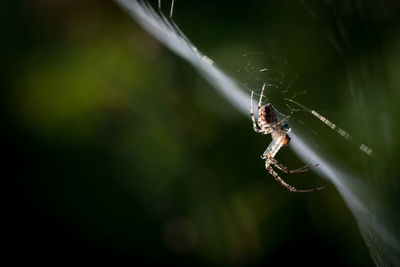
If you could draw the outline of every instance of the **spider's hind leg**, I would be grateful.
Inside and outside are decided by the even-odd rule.
[[[285,166],[280,163],[275,159],[273,158],[269,158],[269,159],[273,165],[277,167],[280,170],[287,173],[296,173],[305,172],[310,170],[318,166],[319,164],[312,165],[308,164],[300,168],[291,170],[289,169]]]
[[[291,186],[288,184],[281,178],[279,176],[272,168],[272,166],[271,168],[270,166],[266,168],[267,170],[275,179],[276,180],[280,183],[281,183],[281,185],[287,188],[290,192],[297,191],[297,189],[295,187]]]
[[[318,191],[323,189],[327,187],[328,186],[324,186],[310,189],[296,189],[295,187],[291,186],[287,183],[281,178],[279,176],[272,168],[271,166],[267,167],[267,170],[275,179],[276,180],[281,183],[281,185],[288,189],[291,192],[301,192],[301,193],[305,192],[309,192]]]

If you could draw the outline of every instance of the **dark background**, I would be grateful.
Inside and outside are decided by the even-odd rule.
[[[250,119],[242,116],[197,74],[190,65],[173,54],[135,23],[112,1],[61,1],[44,0],[40,1],[3,1],[1,5],[2,45],[2,100],[5,167],[2,177],[4,195],[7,253],[14,262],[65,263],[100,263],[133,265],[138,262],[207,265],[291,264],[357,266],[372,266],[373,262],[358,230],[357,223],[333,185],[324,191],[308,194],[290,194],[266,172],[259,157],[270,141],[269,137],[256,135],[251,128]],[[397,2],[344,1],[175,1],[174,19],[194,44],[241,83],[247,82],[248,89],[259,90],[258,81],[249,81],[250,72],[245,72],[244,53],[255,52],[252,61],[259,55],[263,64],[279,69],[286,74],[277,78],[286,85],[296,76],[290,92],[308,90],[300,99],[304,104],[313,107],[379,151],[387,174],[383,178],[388,187],[398,188],[398,171],[387,168],[398,163],[398,123],[394,115],[398,111],[400,54],[399,17]],[[307,114],[297,114],[310,130],[310,136],[354,170],[364,173],[365,155]],[[282,175],[290,184],[303,188],[329,184],[314,173]],[[302,161],[289,149],[283,149],[277,156],[279,161],[292,168],[303,165]],[[361,91],[351,90],[348,73],[356,73],[361,63],[360,81],[368,81]],[[270,101],[280,109],[285,109],[281,88],[268,90]],[[380,138],[373,134],[382,122],[389,127],[388,134]],[[170,2],[162,1],[167,14]],[[386,120],[377,115],[387,113]]]

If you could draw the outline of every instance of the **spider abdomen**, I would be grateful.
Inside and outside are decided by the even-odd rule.
[[[261,108],[259,114],[258,123],[261,125],[270,124],[276,122],[277,122],[277,117],[274,108],[271,104],[267,104],[262,107]]]

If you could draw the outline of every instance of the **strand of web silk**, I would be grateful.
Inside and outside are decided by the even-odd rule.
[[[336,132],[341,136],[346,139],[350,141],[354,141],[353,137],[346,131],[335,124],[314,110],[310,109],[294,100],[286,98],[285,100],[286,100],[295,104],[302,108],[304,110],[316,117],[326,125]],[[369,156],[372,154],[373,150],[369,147],[366,145],[362,143],[359,147],[361,151]]]

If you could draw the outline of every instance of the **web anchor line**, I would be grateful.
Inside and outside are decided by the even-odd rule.
[[[354,138],[346,131],[343,129],[339,127],[334,123],[329,120],[314,110],[310,109],[299,103],[291,98],[285,98],[285,100],[297,105],[307,112],[308,112],[317,118],[341,136],[346,139],[350,141],[354,142]],[[369,156],[371,156],[371,155],[373,151],[371,148],[366,145],[362,143],[359,147],[361,151]]]
[[[174,7],[174,0],[171,1],[170,14],[170,19],[172,20],[173,13]],[[158,9],[161,13],[161,0],[158,0]]]

